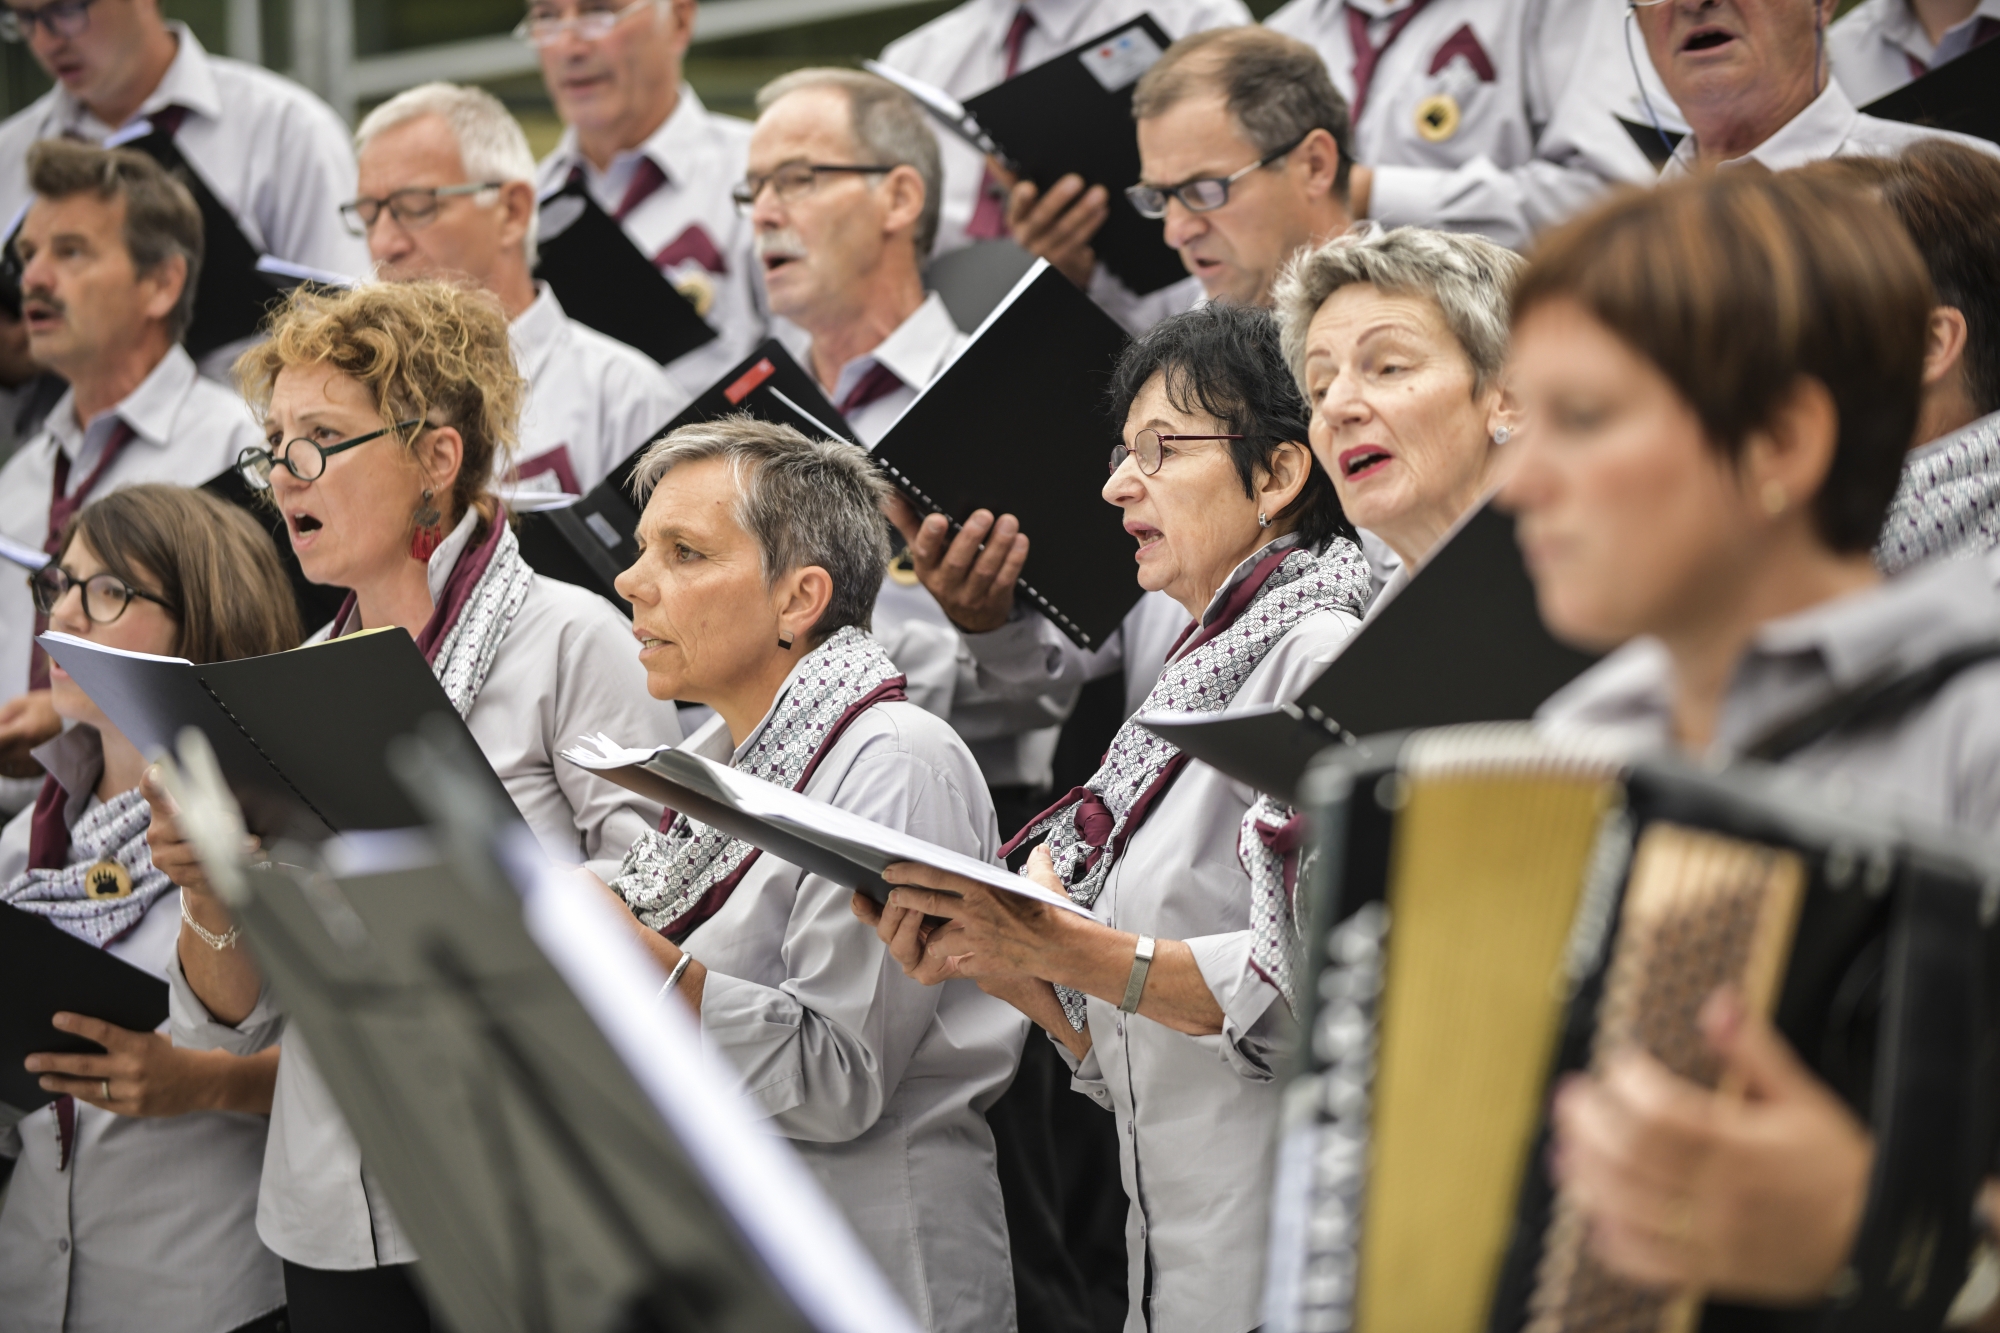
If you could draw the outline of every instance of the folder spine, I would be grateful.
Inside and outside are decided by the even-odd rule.
[[[321,812],[296,786],[288,776],[261,746],[256,738],[237,718],[224,701],[210,686],[204,677],[197,674],[196,679],[216,706],[300,802],[331,831],[339,832],[338,827]]]
[[[1029,598],[1043,614],[1065,629],[1068,634],[1087,649],[1099,646],[1093,637],[1025,579],[1016,579],[1017,588]],[[945,514],[949,520],[950,514],[907,475],[893,465],[878,457],[874,460],[900,488],[923,504],[929,512]],[[954,530],[963,526],[956,521],[952,520]]]

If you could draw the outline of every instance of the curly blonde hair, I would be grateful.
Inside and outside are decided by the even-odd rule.
[[[452,493],[454,515],[475,507],[488,516],[494,511],[493,479],[512,464],[518,420],[528,388],[514,361],[505,314],[496,298],[477,289],[435,281],[374,283],[334,292],[300,287],[270,317],[269,338],[242,354],[234,370],[244,397],[260,414],[268,410],[278,375],[287,368],[325,364],[357,380],[372,392],[385,425],[412,419],[457,429],[463,441],[463,459]],[[414,458],[415,435],[401,441]]]

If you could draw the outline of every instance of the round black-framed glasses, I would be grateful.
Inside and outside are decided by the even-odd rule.
[[[1129,456],[1135,459],[1142,474],[1151,477],[1159,472],[1167,456],[1177,451],[1166,448],[1167,441],[1208,441],[1212,440],[1233,441],[1246,439],[1242,434],[1165,434],[1149,428],[1135,432],[1133,445],[1128,446],[1121,442],[1112,446],[1107,470],[1114,475]]]
[[[323,475],[328,457],[384,436],[423,424],[420,419],[411,419],[327,446],[322,446],[304,437],[296,437],[283,443],[275,450],[249,446],[240,452],[236,464],[237,472],[253,490],[270,490],[272,473],[281,465],[300,481],[310,483]]]
[[[30,589],[36,609],[44,617],[52,616],[56,607],[72,588],[79,589],[86,618],[95,624],[109,624],[119,619],[135,599],[151,601],[178,617],[178,610],[166,599],[130,585],[113,573],[104,570],[83,580],[52,560],[30,576]]]

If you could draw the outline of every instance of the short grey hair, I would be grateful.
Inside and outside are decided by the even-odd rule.
[[[765,85],[757,94],[756,106],[760,115],[782,98],[795,92],[823,88],[837,89],[847,96],[850,113],[850,133],[860,153],[870,165],[909,166],[918,171],[925,192],[924,205],[912,238],[920,265],[930,256],[937,235],[942,193],[942,167],[937,137],[920,105],[907,93],[886,79],[864,71],[833,67],[811,67],[792,71]]]
[[[734,517],[760,543],[762,572],[768,587],[789,570],[816,565],[826,570],[834,584],[828,606],[809,634],[815,643],[850,625],[866,630],[891,556],[882,506],[891,485],[864,450],[847,443],[809,438],[791,427],[737,415],[680,428],[649,446],[635,469],[631,486],[643,506],[661,479],[678,466],[716,457],[727,461],[739,491]]]
[[[1430,298],[1473,366],[1475,396],[1482,394],[1501,373],[1508,355],[1510,302],[1513,285],[1527,264],[1519,255],[1483,237],[1408,226],[1387,229],[1369,222],[1297,256],[1285,268],[1272,290],[1285,360],[1310,403],[1305,372],[1307,333],[1313,318],[1332,293],[1349,284],[1368,284],[1384,292]]]
[[[438,81],[415,86],[378,105],[362,120],[355,133],[355,150],[358,158],[376,136],[429,114],[442,118],[455,138],[468,182],[535,182],[536,163],[523,129],[498,98],[483,89]],[[538,215],[531,211],[524,241],[525,256],[531,267],[537,260]]]

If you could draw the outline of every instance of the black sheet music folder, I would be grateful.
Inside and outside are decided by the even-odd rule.
[[[1032,543],[1017,593],[1083,648],[1096,648],[1112,633],[1139,597],[1131,540],[1102,494],[1110,448],[1120,438],[1105,409],[1108,381],[1128,339],[1122,329],[1056,270],[1039,261],[942,373],[921,392],[873,449],[874,457],[921,514],[943,513],[958,527],[976,508],[1017,515]]]
[[[22,1111],[34,1111],[54,1099],[22,1065],[27,1055],[38,1052],[102,1054],[99,1044],[52,1028],[50,1021],[59,1010],[90,1016],[133,1031],[150,1032],[167,1018],[167,984],[109,953],[61,930],[46,918],[8,905],[0,905],[0,1102]]]
[[[771,423],[791,425],[810,437],[853,440],[852,429],[828,401],[809,373],[799,366],[776,339],[767,339],[616,467],[574,505],[522,514],[517,527],[523,558],[539,573],[595,591],[629,615],[629,606],[615,591],[614,579],[638,559],[635,539],[639,510],[630,482],[643,453],[658,439],[684,426],[742,413]]]
[[[1173,41],[1151,14],[1143,14],[965,101],[965,105],[1013,164],[1045,191],[1065,174],[1078,173],[1087,183],[1102,185],[1109,194],[1109,216],[1091,242],[1103,264],[1137,295],[1149,294],[1189,276],[1178,254],[1164,242],[1162,220],[1142,218],[1123,193],[1140,179],[1140,164],[1131,109],[1134,83]]]
[[[1192,756],[1240,781],[1294,803],[1300,779],[1314,755],[1350,737],[1473,722],[1528,719],[1545,700],[1596,660],[1559,642],[1544,628],[1536,606],[1535,591],[1515,541],[1513,520],[1488,504],[1475,512],[1404,588],[1355,634],[1346,648],[1292,705],[1199,720],[1140,722]]]
[[[641,351],[664,365],[709,343],[718,334],[591,196],[582,180],[575,180],[542,200],[537,277],[550,283],[567,316]]]
[[[2000,41],[1988,41],[1957,58],[1932,70],[1907,85],[1861,108],[1864,113],[1885,119],[1963,133],[1994,142],[2000,142]]]

